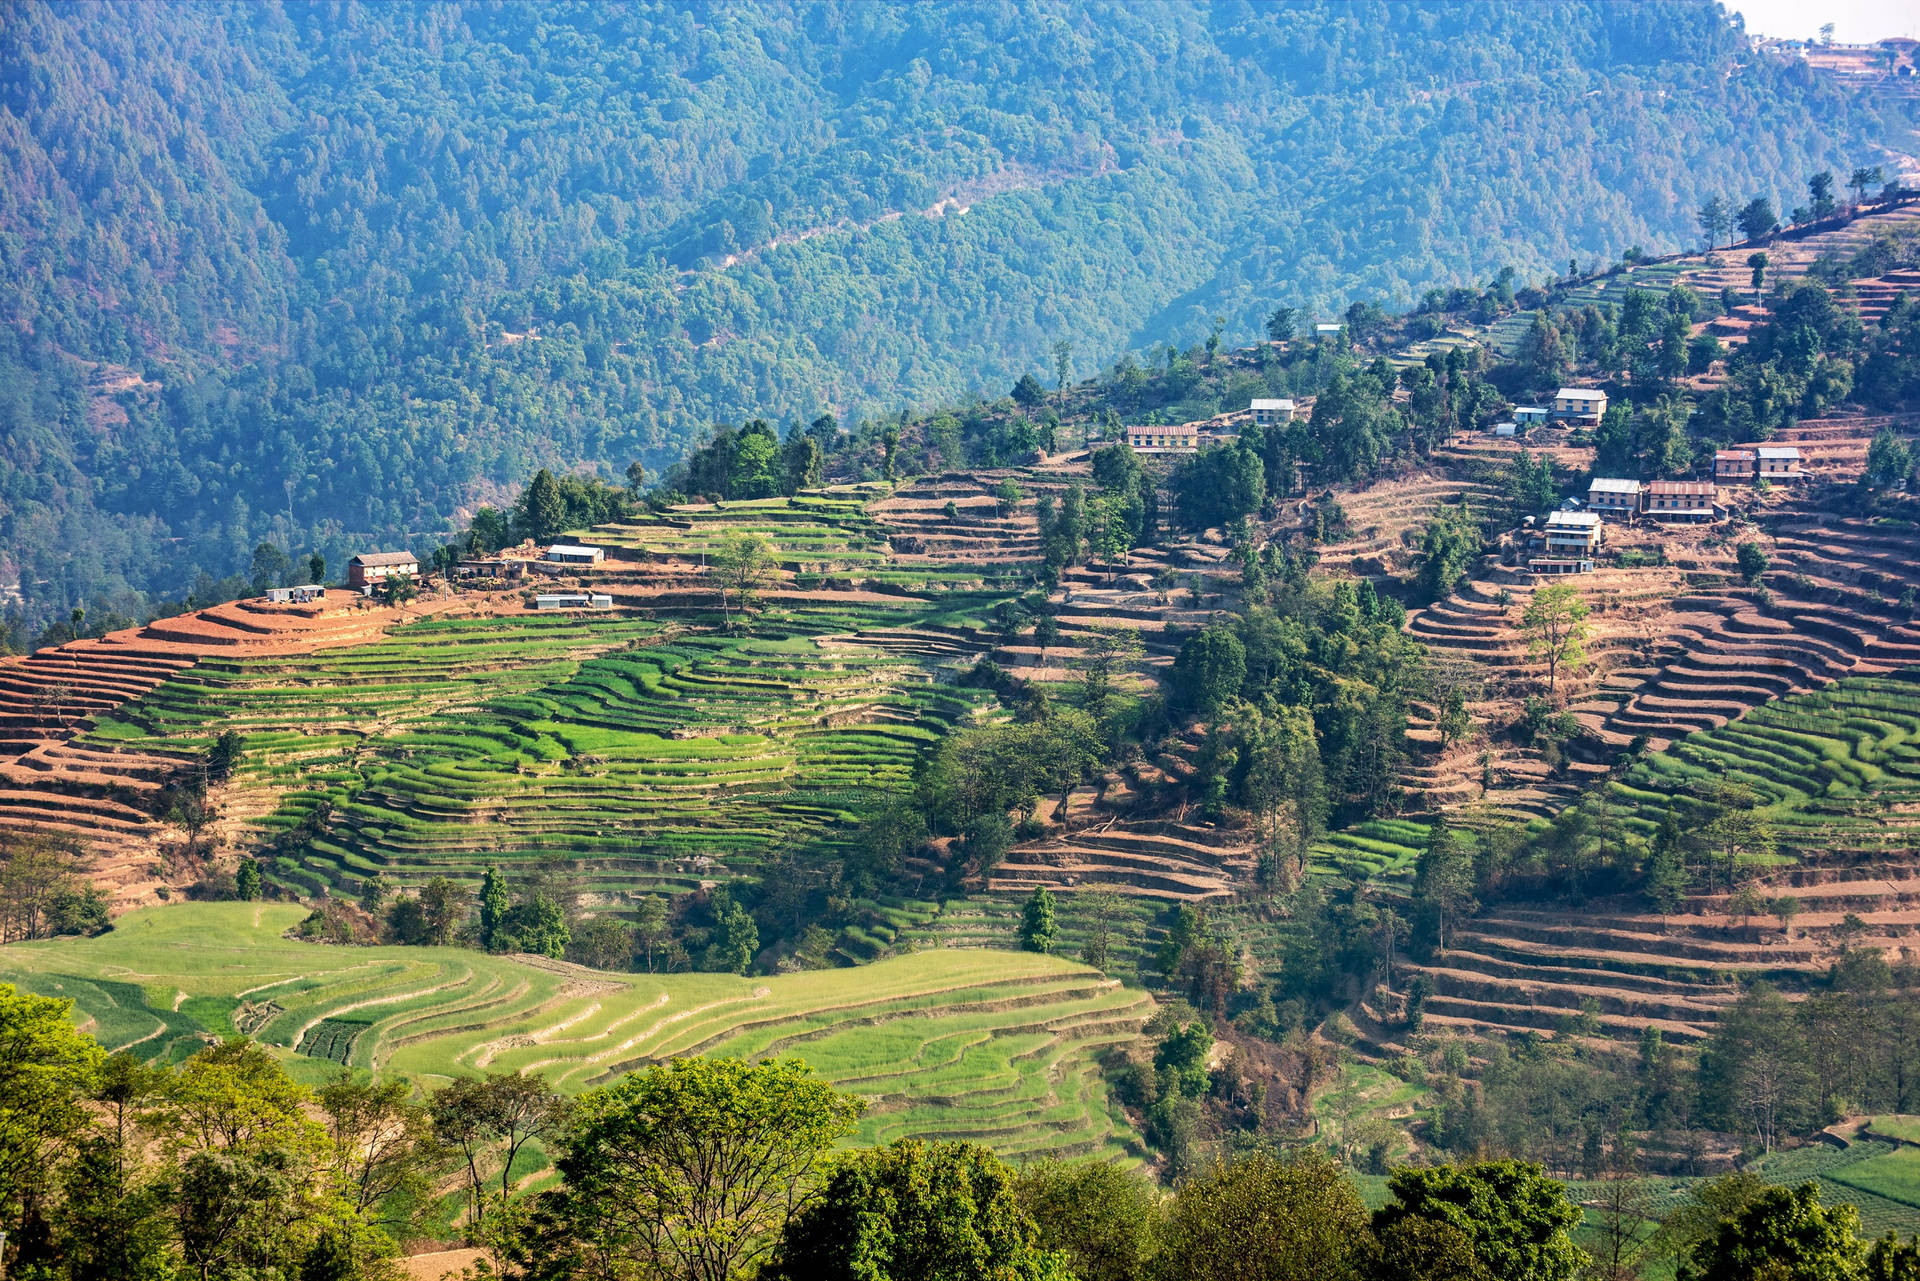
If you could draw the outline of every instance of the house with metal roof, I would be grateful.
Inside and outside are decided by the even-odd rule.
[[[605,554],[602,548],[573,544],[557,543],[550,546],[541,559],[550,564],[573,566],[588,566],[600,564],[604,559]]]
[[[347,583],[350,588],[362,589],[385,579],[402,576],[413,577],[419,574],[418,560],[413,554],[405,552],[373,552],[359,554],[349,560],[347,566]]]
[[[1578,426],[1597,426],[1604,415],[1607,405],[1607,395],[1598,389],[1562,387],[1556,392],[1551,413],[1552,419]]]
[[[1294,420],[1296,412],[1295,402],[1290,399],[1254,399],[1249,403],[1255,425],[1260,427],[1279,426],[1290,423]]]
[[[1758,478],[1776,482],[1792,481],[1801,477],[1802,452],[1795,446],[1777,446],[1761,445],[1755,447]]]
[[[1691,522],[1712,521],[1715,516],[1714,502],[1717,495],[1717,487],[1712,481],[1684,481],[1662,480],[1648,483],[1645,488],[1644,512],[1650,517],[1657,520]]]
[[[1717,449],[1714,459],[1714,479],[1721,484],[1734,484],[1751,482],[1755,478],[1757,457],[1753,449],[1747,448]]]
[[[1547,516],[1544,528],[1546,550],[1549,556],[1588,556],[1600,546],[1603,536],[1601,517],[1593,512],[1554,511]]]
[[[1127,429],[1128,444],[1136,451],[1157,453],[1174,451],[1185,452],[1197,451],[1200,443],[1198,426],[1190,423],[1166,426],[1132,426]]]
[[[1595,477],[1589,487],[1588,505],[1592,511],[1603,516],[1628,518],[1639,512],[1643,482],[1629,478]]]

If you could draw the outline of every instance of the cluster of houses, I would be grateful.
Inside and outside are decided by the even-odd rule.
[[[1136,452],[1152,454],[1192,453],[1209,444],[1227,444],[1238,438],[1233,428],[1208,424],[1188,423],[1173,425],[1137,425],[1126,428],[1127,443]],[[1281,426],[1293,421],[1296,414],[1296,403],[1290,399],[1262,399],[1250,400],[1249,409],[1255,427]]]
[[[1524,433],[1531,428],[1544,425],[1551,421],[1573,428],[1598,428],[1608,404],[1606,393],[1597,389],[1565,387],[1557,390],[1550,406],[1519,406],[1514,409],[1512,419],[1495,423],[1490,430],[1497,437],[1513,437]]]
[[[1590,484],[1585,510],[1580,510],[1578,500],[1571,500],[1560,510],[1549,514],[1539,530],[1546,555],[1528,560],[1533,573],[1551,575],[1586,572],[1593,568],[1592,557],[1604,543],[1604,520],[1632,521],[1641,517],[1665,523],[1711,523],[1719,514],[1717,499],[1720,486],[1758,482],[1790,483],[1803,477],[1798,446],[1750,445],[1716,452],[1714,480],[1658,480],[1646,482],[1631,478],[1595,477]]]
[[[463,579],[495,579],[514,581],[537,575],[554,576],[596,568],[605,562],[605,549],[580,544],[556,543],[543,549],[530,542],[485,556],[467,557],[453,566],[450,576]],[[347,587],[368,596],[382,583],[392,578],[420,576],[419,560],[412,553],[380,551],[358,554],[347,562]],[[535,597],[535,609],[612,608],[611,596],[587,593],[557,593]],[[274,601],[301,602],[320,598],[324,587],[274,589],[269,595]]]

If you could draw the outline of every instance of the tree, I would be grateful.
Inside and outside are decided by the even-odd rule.
[[[418,897],[421,921],[421,936],[417,941],[430,946],[444,946],[451,942],[456,932],[466,920],[466,905],[471,901],[457,883],[444,876],[434,876],[422,888]]]
[[[743,612],[752,608],[761,589],[773,574],[776,563],[774,546],[764,535],[742,529],[729,529],[711,555],[712,572],[720,587],[724,612],[731,626],[730,595],[737,598]]]
[[[1589,607],[1577,589],[1564,583],[1537,588],[1522,617],[1522,626],[1529,639],[1529,655],[1547,662],[1549,697],[1554,693],[1559,673],[1564,669],[1575,669],[1584,662],[1586,641],[1591,631],[1587,623]]]
[[[1053,896],[1045,885],[1036,887],[1023,906],[1019,934],[1023,950],[1047,954],[1051,952],[1056,935],[1055,906]]]
[[[1211,1167],[1180,1185],[1167,1215],[1152,1275],[1156,1281],[1337,1281],[1358,1276],[1367,1224],[1365,1206],[1342,1170],[1327,1155],[1310,1149],[1290,1159],[1259,1151]]]
[[[1406,1218],[1387,1226],[1372,1237],[1362,1273],[1367,1281],[1488,1281],[1489,1274],[1479,1260],[1467,1235],[1450,1224],[1429,1219]]]
[[[612,915],[598,915],[593,917],[571,933],[568,952],[580,963],[596,969],[609,970],[628,969],[635,954],[634,928]]]
[[[1811,176],[1808,182],[1810,201],[1810,212],[1813,218],[1818,219],[1830,216],[1838,208],[1833,197],[1835,179],[1832,172],[1824,170]]]
[[[546,894],[535,892],[516,904],[498,919],[493,937],[494,950],[544,956],[562,960],[571,941],[571,929],[565,912],[558,902]]]
[[[189,855],[198,851],[201,835],[219,818],[219,810],[208,798],[205,787],[197,782],[175,788],[167,809],[167,819],[187,835],[187,851]]]
[[[258,862],[254,858],[246,857],[241,860],[236,873],[235,890],[237,898],[243,901],[252,901],[259,898],[262,886],[262,879]]]
[[[1417,579],[1419,591],[1428,600],[1438,601],[1451,594],[1468,573],[1474,559],[1483,550],[1484,542],[1478,522],[1466,505],[1443,507],[1430,518],[1422,538],[1420,562]]]
[[[308,562],[308,582],[317,585],[324,585],[326,577],[327,563],[326,559],[322,553],[316,550],[310,556]]]
[[[1759,240],[1771,234],[1778,226],[1778,219],[1769,200],[1764,197],[1756,197],[1738,211],[1735,218],[1744,239],[1749,242]]]
[[[541,468],[523,493],[518,506],[517,521],[526,536],[542,543],[549,541],[564,531],[566,524],[566,507],[558,482],[548,469]]]
[[[1266,320],[1265,327],[1268,337],[1275,342],[1286,342],[1294,336],[1296,329],[1298,309],[1293,307],[1281,305],[1276,307]]]
[[[1769,911],[1778,921],[1782,930],[1783,940],[1791,940],[1791,924],[1802,908],[1798,899],[1790,895],[1783,895],[1775,898],[1769,903]]]
[[[1649,1242],[1650,1252],[1664,1259],[1675,1272],[1685,1265],[1695,1248],[1714,1234],[1722,1223],[1737,1217],[1742,1210],[1770,1186],[1757,1174],[1743,1170],[1706,1179],[1694,1185],[1683,1200],[1665,1216]]]
[[[1765,273],[1770,261],[1768,255],[1762,251],[1756,251],[1747,257],[1746,264],[1751,270],[1750,283],[1755,295],[1756,303],[1759,299],[1763,288]]]
[[[739,974],[747,973],[760,946],[757,926],[752,916],[737,902],[732,902],[721,918],[718,936],[713,944],[711,968],[724,972]]]
[[[205,755],[206,772],[211,779],[225,781],[238,765],[242,757],[244,749],[244,740],[238,731],[229,729],[221,732]]]
[[[1477,909],[1473,860],[1442,819],[1430,826],[1428,843],[1417,860],[1413,891],[1413,903],[1431,940],[1444,952],[1450,945],[1451,927],[1458,918]]]
[[[1870,443],[1866,459],[1865,476],[1868,483],[1880,486],[1892,486],[1907,478],[1913,468],[1913,457],[1909,446],[1889,427],[1882,427]]]
[[[654,972],[659,959],[665,955],[670,938],[668,927],[668,913],[666,901],[658,894],[649,894],[643,898],[637,906],[635,918],[635,932],[639,955],[643,958],[649,973]]]
[[[509,910],[509,897],[504,878],[495,866],[490,865],[485,871],[479,898],[479,937],[482,948],[489,951],[496,951],[496,938]]]
[[[753,1273],[798,1213],[817,1196],[816,1174],[836,1143],[850,1133],[865,1104],[835,1091],[797,1059],[749,1062],[689,1057],[651,1067],[579,1098],[557,1162],[567,1181],[576,1230],[626,1267],[697,1281],[727,1281]]]
[[[1088,923],[1087,936],[1082,949],[1081,959],[1085,964],[1105,972],[1111,961],[1113,923],[1123,914],[1124,906],[1120,896],[1110,891],[1101,890],[1080,895],[1076,902]]]
[[[1209,627],[1185,640],[1173,664],[1172,678],[1174,691],[1180,705],[1207,717],[1215,716],[1227,702],[1238,697],[1246,675],[1246,654],[1244,645],[1229,627]]]
[[[10,1229],[16,1243],[25,1209],[48,1187],[62,1158],[87,1129],[90,1118],[83,1100],[101,1071],[106,1056],[97,1043],[73,1029],[73,1002],[20,993],[12,984],[0,983],[0,1226]]]
[[[1052,343],[1052,352],[1055,361],[1056,383],[1061,406],[1064,410],[1066,390],[1071,373],[1071,358],[1074,344],[1069,340],[1063,338]]]
[[[819,1197],[791,1219],[767,1268],[760,1273],[762,1281],[805,1281],[833,1277],[887,1279],[927,1278],[942,1281],[1073,1281],[1061,1256],[1038,1247],[1039,1230],[1014,1197],[1014,1171],[980,1144],[902,1139],[887,1147],[857,1153],[835,1167]]]
[[[286,585],[294,574],[293,562],[286,552],[274,543],[262,542],[255,547],[252,555],[249,574],[249,582],[255,594],[264,595],[269,589]]]
[[[1031,372],[1022,375],[1012,388],[1011,394],[1016,403],[1029,411],[1045,402],[1044,387]]]
[[[1864,203],[1866,193],[1869,188],[1879,185],[1883,180],[1883,171],[1879,165],[1854,169],[1849,177],[1848,186],[1855,192],[1855,204]]]
[[[61,931],[61,903],[81,892],[79,855],[71,838],[55,834],[9,831],[0,834],[0,942],[40,939]]]
[[[1845,1281],[1862,1276],[1867,1252],[1857,1237],[1858,1211],[1851,1205],[1822,1206],[1818,1185],[1810,1181],[1792,1189],[1773,1187],[1762,1191],[1695,1248],[1679,1275],[1685,1281]]]
[[[413,1210],[431,1190],[431,1172],[439,1153],[429,1112],[411,1102],[412,1083],[399,1078],[377,1083],[344,1067],[339,1076],[319,1089],[317,1098],[331,1145],[330,1165],[334,1188],[359,1215],[377,1215],[387,1206],[401,1210],[389,1223],[396,1231],[409,1228]]]
[[[624,473],[629,494],[637,499],[646,485],[647,471],[642,462],[636,460],[629,463]]]
[[[1721,196],[1715,195],[1702,205],[1696,215],[1696,219],[1706,237],[1708,250],[1713,249],[1733,224],[1734,214],[1728,202]]]
[[[1150,1255],[1158,1206],[1149,1184],[1136,1172],[1107,1162],[1044,1160],[1023,1166],[1013,1189],[1020,1206],[1038,1227],[1037,1244],[1044,1249],[1059,1252],[1076,1281],[1133,1281],[1141,1275]]]
[[[412,575],[403,573],[389,575],[381,580],[378,589],[382,602],[391,607],[396,607],[415,599],[418,594],[418,587]]]
[[[1643,890],[1651,906],[1664,918],[1676,912],[1683,901],[1688,881],[1678,826],[1673,810],[1669,809],[1650,847],[1644,874]]]
[[[515,1158],[529,1142],[559,1137],[567,1132],[568,1106],[540,1077],[515,1072],[492,1073],[482,1078],[458,1077],[433,1095],[428,1106],[434,1135],[440,1143],[459,1151],[466,1169],[470,1228],[477,1230],[490,1212],[490,1176],[483,1164],[492,1156],[498,1159],[499,1200],[504,1204],[511,1192]]]
[[[1080,653],[1083,678],[1083,705],[1095,716],[1103,715],[1115,676],[1121,668],[1138,659],[1145,649],[1137,629],[1119,625],[1093,625],[1088,631]]]
[[[1883,1237],[1875,1241],[1869,1251],[1861,1281],[1920,1281],[1920,1236],[1903,1243],[1893,1231],[1889,1230]]]
[[[1001,481],[995,491],[997,514],[1004,518],[1016,509],[1023,496],[1021,488],[1013,478],[1009,477]]]
[[[1391,1176],[1387,1186],[1395,1199],[1372,1217],[1374,1229],[1381,1234],[1408,1219],[1424,1219],[1449,1225],[1466,1236],[1491,1281],[1569,1281],[1589,1260],[1573,1243],[1569,1234],[1581,1222],[1581,1211],[1568,1201],[1564,1185],[1546,1176],[1540,1166],[1507,1160],[1466,1165],[1400,1169]]]
[[[1738,544],[1736,551],[1736,562],[1742,576],[1750,585],[1756,583],[1767,568],[1770,562],[1769,556],[1759,544],[1749,541]]]

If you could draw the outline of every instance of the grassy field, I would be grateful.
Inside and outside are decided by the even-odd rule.
[[[976,1139],[1009,1156],[1043,1154],[1138,1159],[1143,1150],[1100,1076],[1101,1052],[1132,1039],[1153,1008],[1149,998],[1068,961],[1036,954],[972,949],[929,950],[860,967],[760,978],[705,974],[614,974],[449,948],[345,948],[314,945],[281,937],[305,912],[287,904],[182,904],[130,914],[104,937],[12,945],[0,951],[0,981],[76,1002],[76,1020],[105,1046],[157,1060],[179,1060],[216,1037],[243,1031],[282,1051],[302,1079],[320,1080],[340,1062],[432,1086],[458,1075],[514,1069],[541,1073],[565,1093],[592,1088],[655,1060],[690,1054],[803,1057],[837,1085],[869,1100],[858,1139],[875,1144],[908,1134]]]

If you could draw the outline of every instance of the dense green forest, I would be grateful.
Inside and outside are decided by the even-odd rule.
[[[658,471],[715,420],[807,421],[826,408],[849,420],[1001,390],[1070,343],[1076,374],[1153,343],[1250,339],[1277,302],[1322,315],[1362,298],[1390,306],[1512,266],[1534,279],[1581,260],[1692,240],[1693,210],[1710,195],[1789,197],[1808,171],[1852,158],[1901,127],[1804,70],[1757,56],[1716,4],[1019,4],[938,9],[862,1],[811,5],[7,6],[0,21],[0,586],[19,580],[29,620],[141,608],[140,594],[180,596],[198,571],[234,574],[263,539],[340,561],[369,541],[423,545],[545,463],[618,475],[635,459]]]

